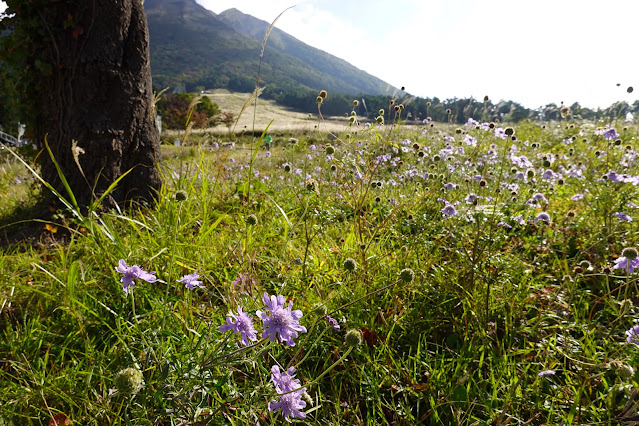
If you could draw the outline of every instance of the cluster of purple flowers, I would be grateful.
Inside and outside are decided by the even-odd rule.
[[[304,333],[308,330],[298,322],[303,315],[300,310],[294,310],[292,301],[287,302],[286,298],[282,295],[269,295],[265,292],[262,297],[266,310],[257,310],[256,314],[262,321],[264,328],[261,338],[288,344],[290,346],[295,346],[294,338],[298,338],[298,333]],[[295,370],[292,366],[285,371],[280,371],[280,367],[276,365],[271,368],[271,377],[279,398],[271,400],[268,405],[269,410],[275,413],[281,411],[288,422],[292,418],[305,418],[306,414],[301,411],[306,405],[302,398],[306,391],[295,377]],[[242,345],[247,346],[252,342],[257,341],[256,331],[251,317],[238,305],[237,314],[230,312],[226,319],[226,323],[218,328],[222,332],[230,331],[240,334]],[[325,318],[334,329],[339,330],[339,324],[332,318],[326,316]]]
[[[150,283],[154,283],[158,280],[154,272],[148,272],[137,265],[128,266],[124,259],[120,259],[117,267],[115,267],[116,272],[123,274],[123,276],[120,281],[122,282],[124,292],[128,294],[130,290],[136,283],[136,278]],[[200,280],[199,282],[200,275],[196,273],[181,276],[181,278],[177,281],[184,284],[186,288],[193,290],[197,288],[205,288]]]
[[[277,341],[288,344],[290,346],[295,346],[294,338],[298,338],[298,333],[304,333],[308,330],[299,324],[299,320],[303,315],[300,310],[293,310],[293,301],[289,302],[287,307],[286,299],[283,295],[273,296],[264,293],[262,299],[266,307],[266,311],[257,310],[256,314],[262,320],[264,327],[262,338],[267,338],[271,341]],[[218,329],[223,332],[228,331],[232,331],[241,335],[242,343],[247,347],[250,341],[257,341],[256,332],[253,323],[253,319],[238,306],[237,315],[230,312],[225,324]]]
[[[271,368],[271,378],[280,400],[273,399],[268,404],[268,409],[275,413],[281,411],[287,421],[290,422],[290,418],[306,418],[306,414],[300,410],[306,407],[306,402],[302,400],[302,396],[306,393],[306,388],[301,387],[300,381],[295,378],[295,370],[292,366],[285,371],[280,371],[279,366],[275,365]]]

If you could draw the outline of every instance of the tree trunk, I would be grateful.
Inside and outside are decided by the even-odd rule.
[[[40,95],[40,104],[36,106],[36,124],[33,131],[37,140],[44,141],[45,137],[79,204],[86,206],[106,191],[109,186],[125,172],[132,170],[117,186],[107,199],[107,206],[135,201],[152,202],[160,186],[158,164],[160,155],[158,131],[155,122],[149,60],[149,38],[142,0],[54,0],[41,7],[39,19],[48,36],[41,42],[42,48],[34,59],[35,66],[41,70],[45,90]],[[41,155],[43,177],[65,196],[66,194],[53,163],[44,151]]]

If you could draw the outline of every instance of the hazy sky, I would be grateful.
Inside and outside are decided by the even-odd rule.
[[[618,100],[633,102],[639,98],[639,56],[636,30],[639,17],[639,0],[350,0],[197,0],[201,5],[217,13],[233,7],[269,22],[289,6],[296,6],[283,14],[276,26],[306,43],[335,55],[397,87],[405,86],[408,92],[416,96],[445,98],[473,96],[480,99],[487,95],[494,101],[509,98],[533,109],[551,102],[571,104],[576,101],[587,107],[606,107]],[[628,96],[627,86],[634,86],[637,90]],[[5,7],[0,0],[0,11]]]

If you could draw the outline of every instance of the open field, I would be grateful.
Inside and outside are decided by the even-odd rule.
[[[235,128],[236,133],[253,130],[254,111],[255,113],[255,131],[262,131],[272,122],[269,130],[276,131],[301,132],[301,131],[312,132],[317,131],[318,124],[321,131],[341,132],[347,128],[348,120],[344,117],[326,117],[319,123],[317,113],[311,115],[292,111],[278,105],[272,101],[259,98],[256,111],[254,102],[250,104],[243,113]],[[212,102],[217,103],[222,110],[232,112],[237,117],[246,101],[250,98],[251,94],[247,93],[230,92],[223,89],[216,89],[207,95],[211,98]],[[216,133],[227,133],[227,128],[221,124],[211,130]]]
[[[12,156],[2,154],[2,189],[0,277],[0,424],[48,424],[51,418],[87,425],[118,424],[270,425],[287,423],[339,425],[471,425],[630,424],[637,418],[639,379],[639,260],[638,256],[639,176],[636,127],[620,123],[565,122],[473,123],[457,127],[436,122],[431,126],[373,125],[348,136],[341,128],[335,141],[324,131],[279,130],[283,141],[268,148],[239,132],[228,146],[195,133],[184,147],[163,146],[163,186],[156,205],[90,215],[60,210],[50,217],[29,222],[31,238],[18,243],[8,237],[26,216],[18,207],[23,197],[37,197],[27,172]],[[263,105],[258,106],[263,120],[306,123],[304,118]],[[215,101],[225,109],[237,108],[241,97],[220,94]]]

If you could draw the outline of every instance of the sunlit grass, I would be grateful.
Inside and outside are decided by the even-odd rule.
[[[238,135],[230,145],[227,135],[192,135],[179,146],[163,146],[163,185],[156,208],[104,212],[81,221],[62,210],[48,222],[32,222],[42,234],[20,244],[5,244],[0,266],[0,360],[0,418],[9,424],[46,424],[58,413],[80,424],[281,424],[283,417],[268,410],[268,402],[278,397],[270,378],[272,365],[293,366],[305,392],[307,423],[332,424],[544,424],[619,422],[633,414],[638,364],[635,347],[625,339],[637,316],[637,272],[625,272],[619,258],[625,248],[637,246],[636,128],[617,123],[618,138],[608,140],[594,123],[566,122],[522,123],[512,128],[502,124],[454,126],[434,123],[421,126],[361,125],[358,130],[272,132],[270,146]],[[262,328],[255,311],[264,310],[263,293],[282,295],[304,313],[299,323],[308,330],[295,339],[296,347],[270,342],[237,352],[239,336],[218,331],[228,312],[241,307],[254,318],[259,338]],[[24,173],[10,157],[4,157],[1,186],[9,214],[31,190],[17,188]],[[137,282],[127,297],[115,268],[121,258],[157,275],[157,283]],[[142,372],[144,384],[133,396],[114,391],[117,372],[132,367]],[[343,337],[351,329],[362,330],[363,344],[349,352]],[[205,289],[188,290],[178,279],[198,272]],[[327,314],[341,325],[336,331],[323,316]]]

